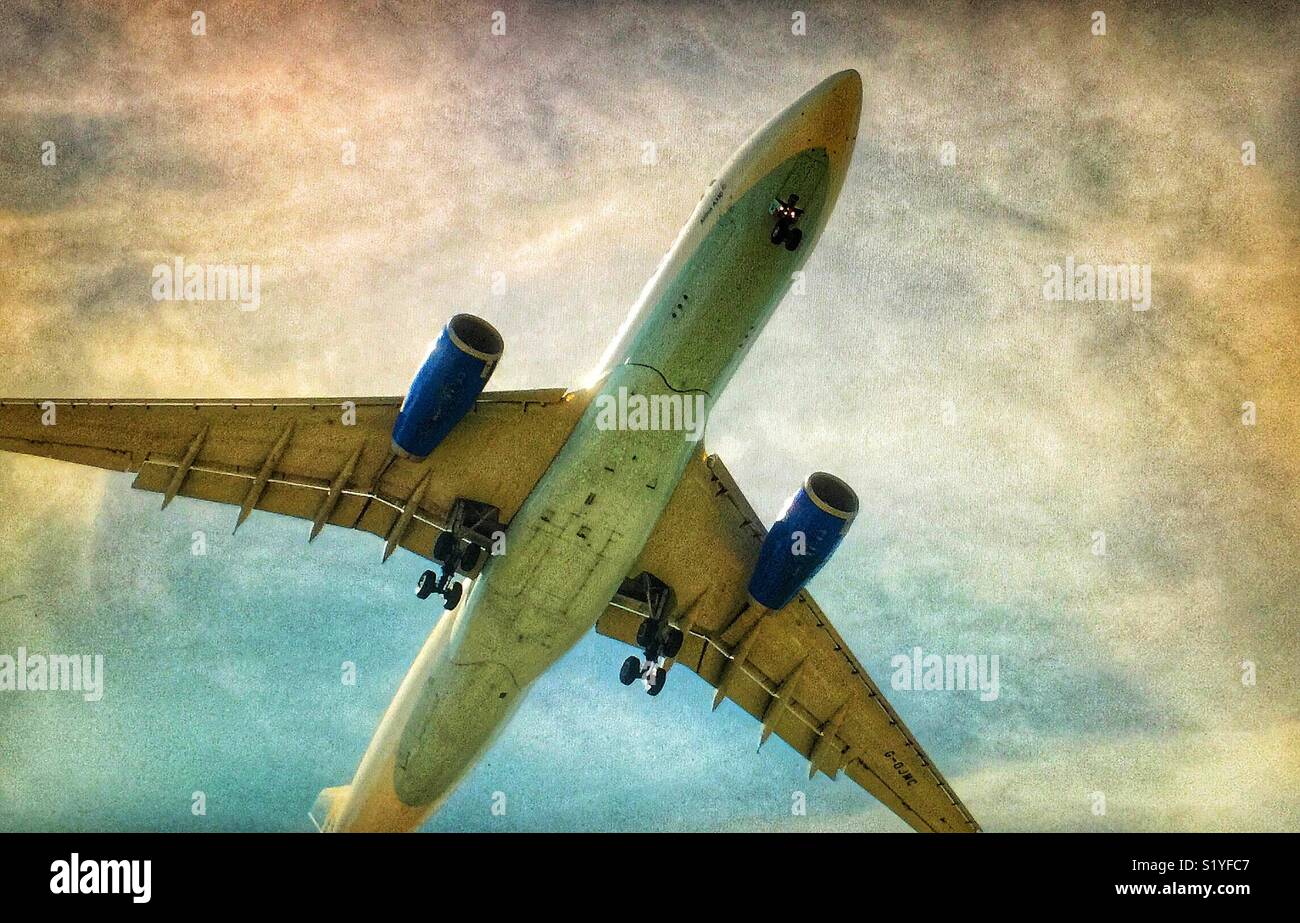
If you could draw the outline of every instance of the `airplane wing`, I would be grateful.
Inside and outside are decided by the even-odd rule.
[[[390,437],[401,397],[167,401],[99,400],[0,400],[0,449],[136,474],[133,487],[163,494],[163,508],[177,495],[239,506],[231,525],[237,527],[255,509],[311,520],[313,528],[303,536],[313,538],[328,524],[367,531],[385,539],[385,559],[399,546],[427,558],[457,496],[471,498],[498,507],[501,521],[508,522],[559,451],[584,409],[583,395],[554,390],[485,393],[431,456],[422,462],[392,455]]]
[[[672,618],[686,637],[673,663],[684,665],[716,688],[715,709],[725,696],[762,722],[762,741],[773,732],[809,760],[809,778],[819,770],[834,778],[841,770],[918,831],[973,832],[981,829],[808,592],[802,590],[782,611],[767,612],[748,601],[747,585],[766,530],[717,457],[695,456],[630,576],[648,572],[673,588],[678,603]],[[598,621],[597,632],[636,646],[637,629],[646,617],[644,604],[618,595]]]
[[[429,458],[419,462],[392,455],[389,442],[401,397],[281,400],[0,400],[0,449],[137,475],[133,487],[162,494],[164,508],[177,495],[238,506],[235,527],[256,509],[311,520],[310,539],[329,524],[366,531],[385,539],[385,559],[399,546],[427,558],[456,498],[467,497],[494,505],[508,523],[559,451],[585,408],[583,395],[552,390],[486,393]],[[980,829],[807,592],[767,617],[747,604],[746,585],[765,530],[718,458],[698,456],[692,462],[633,572],[649,571],[673,587],[681,604],[675,619],[687,636],[677,659],[763,722],[764,738],[774,732],[810,760],[811,772],[846,773],[917,830],[976,830]],[[633,645],[642,616],[637,603],[618,596],[596,624],[600,632]]]

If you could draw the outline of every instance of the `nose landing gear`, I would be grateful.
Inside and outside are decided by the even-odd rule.
[[[787,250],[792,252],[796,250],[802,241],[803,231],[796,226],[804,211],[796,205],[800,197],[796,194],[791,194],[786,202],[777,197],[769,207],[769,213],[776,215],[776,223],[769,238],[773,245],[784,245]]]
[[[458,606],[463,596],[465,584],[454,580],[457,574],[472,578],[482,569],[495,535],[501,530],[496,507],[459,497],[453,504],[447,531],[440,534],[435,542],[432,557],[439,566],[439,571],[425,570],[417,583],[416,596],[424,600],[435,594],[443,596],[445,610],[452,611]]]

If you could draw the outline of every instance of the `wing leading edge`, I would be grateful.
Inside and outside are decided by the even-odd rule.
[[[497,506],[504,522],[513,515],[559,451],[585,406],[581,394],[552,390],[485,393],[437,451],[421,462],[393,456],[389,440],[401,397],[214,401],[0,400],[0,450],[61,460],[113,471],[136,473],[135,488],[163,494],[164,509],[176,495],[238,506],[234,528],[257,509],[312,521],[309,541],[328,524],[370,532],[385,539],[385,559],[399,546],[427,558],[456,498],[467,497]]]

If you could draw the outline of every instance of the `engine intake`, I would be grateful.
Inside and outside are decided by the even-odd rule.
[[[481,318],[468,314],[457,314],[451,318],[414,377],[403,402],[392,432],[392,446],[397,454],[418,460],[427,457],[469,411],[487,383],[503,352],[503,339],[493,326]]]
[[[778,610],[786,606],[830,558],[849,529],[859,509],[859,501],[853,490],[841,479],[824,472],[816,472],[810,476],[790,500],[766,536],[748,586],[749,595],[757,603],[769,609]]]

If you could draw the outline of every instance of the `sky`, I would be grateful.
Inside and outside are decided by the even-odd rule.
[[[854,165],[800,290],[787,297],[714,410],[706,439],[769,523],[808,471],[834,471],[857,489],[863,512],[811,590],[985,830],[1300,830],[1300,428],[1296,13],[1293,4],[798,4],[674,4],[203,3],[205,35],[194,35],[193,3],[0,5],[0,395],[17,397],[342,396],[402,394],[427,344],[456,311],[488,317],[507,342],[494,388],[567,387],[590,372],[709,180],[751,132],[832,71],[858,68],[866,93]],[[307,524],[259,513],[232,536],[233,509],[131,491],[129,478],[36,459],[0,456],[0,649],[104,654],[105,696],[0,691],[0,830],[304,830],[317,791],[349,781],[383,710],[440,612],[411,591],[424,562],[401,550],[385,565],[375,538],[331,529],[308,548]],[[592,633],[539,682],[503,736],[426,828],[432,830],[905,830],[903,823],[847,780],[807,779],[804,761],[729,702],[710,715],[711,688],[682,670],[655,700],[615,681],[627,648]],[[152,268],[175,259],[259,266],[260,306],[154,300]],[[891,657],[922,650],[999,657],[1001,693],[891,690]],[[1064,262],[1150,266],[1151,305],[1045,298],[1044,278]],[[356,685],[341,682],[343,661],[357,664]]]

